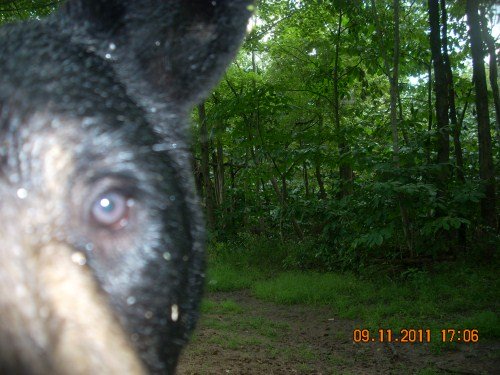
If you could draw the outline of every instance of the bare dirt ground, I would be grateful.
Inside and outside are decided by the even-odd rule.
[[[426,344],[411,344],[353,343],[352,334],[354,328],[359,328],[359,322],[336,318],[329,309],[309,306],[284,306],[258,300],[246,292],[209,294],[208,300],[214,302],[233,301],[242,309],[236,313],[207,313],[203,315],[194,338],[183,354],[178,367],[178,375],[205,374],[425,374],[500,374],[500,342],[481,342],[474,344],[459,344],[456,349],[433,355]]]

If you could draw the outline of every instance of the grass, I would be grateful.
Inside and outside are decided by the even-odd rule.
[[[334,352],[327,357],[328,358],[328,362],[330,363],[332,367],[345,366],[352,365],[350,364],[354,361],[351,359],[346,359],[345,357],[337,355]]]
[[[209,291],[218,292],[232,291],[250,288],[256,279],[256,275],[251,269],[237,268],[228,264],[217,263],[212,265],[209,269],[207,286]]]
[[[216,302],[205,298],[202,302],[201,309],[202,313],[206,313],[229,314],[240,314],[244,312],[244,309],[238,304],[234,301],[230,299],[224,300],[220,302]]]
[[[289,331],[291,327],[286,323],[265,319],[262,317],[240,316],[244,311],[243,307],[234,301],[230,299],[223,300],[218,302],[208,299],[204,299],[201,308],[204,318],[203,322],[206,327],[223,332],[226,337],[215,339],[220,341],[226,347],[236,340],[238,342],[242,340],[234,337],[238,331],[243,332],[250,332],[254,335],[253,339],[260,342],[258,337],[271,340],[278,340],[283,333]]]
[[[225,316],[221,319],[222,313],[216,313],[212,312],[212,315],[204,319],[204,325],[208,328],[228,333],[228,334],[239,331],[252,333],[252,335],[257,335],[263,338],[273,340],[279,340],[280,336],[290,328],[286,323],[276,322],[259,317],[237,317]]]
[[[245,347],[258,347],[263,346],[270,347],[280,340],[283,335],[290,330],[289,324],[258,317],[247,316],[243,314],[243,307],[233,300],[229,299],[219,301],[215,301],[208,299],[204,299],[201,307],[202,313],[202,322],[205,327],[214,331],[213,335],[203,340],[212,344],[216,344],[222,348],[232,350],[239,350]],[[308,357],[310,354],[306,349],[302,348],[295,354],[301,357]],[[192,341],[197,341],[200,339],[195,333]]]
[[[250,336],[250,337],[232,332],[228,334],[219,334],[209,338],[205,340],[207,342],[218,345],[223,348],[233,350],[238,350],[244,347],[254,346],[256,347],[262,345],[262,341],[258,338]]]
[[[418,372],[417,375],[436,375],[440,374],[440,372],[432,367],[428,367],[428,368],[423,369]]]
[[[248,289],[258,298],[283,304],[329,305],[339,317],[360,320],[360,327],[369,329],[390,328],[396,332],[403,328],[415,329],[422,328],[432,330],[433,350],[438,351],[451,345],[440,343],[440,329],[454,328],[459,329],[478,329],[480,340],[488,338],[500,338],[500,323],[498,313],[500,305],[500,283],[497,267],[492,265],[479,267],[457,262],[439,265],[430,270],[409,269],[396,280],[392,280],[382,275],[362,277],[349,273],[323,273],[294,270],[283,271],[282,264],[278,261],[286,250],[275,244],[261,244],[263,248],[254,247],[243,252],[239,249],[232,252],[220,247],[210,255],[208,288],[212,291],[230,291]],[[234,302],[227,301],[220,304],[218,308],[229,313],[242,312]],[[280,330],[260,322],[267,333],[259,332],[264,336],[269,337]],[[272,254],[271,259],[265,259],[266,254]]]
[[[482,269],[478,271],[471,270],[459,275],[452,271],[443,271],[437,274],[420,275],[418,279],[395,282],[384,279],[368,281],[357,278],[351,274],[320,273],[293,271],[281,273],[274,278],[256,281],[250,289],[259,298],[283,304],[292,304],[329,305],[341,318],[360,319],[363,323],[365,328],[374,329],[385,327],[398,331],[403,328],[431,328],[435,339],[440,339],[439,331],[446,328],[465,329],[478,329],[481,337],[500,338],[500,323],[497,315],[500,285],[495,271]]]

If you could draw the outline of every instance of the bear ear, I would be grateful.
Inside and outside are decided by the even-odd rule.
[[[252,0],[69,0],[62,6],[58,18],[64,25],[64,30],[71,30],[78,42],[94,48],[98,53],[115,64],[121,79],[135,87],[144,86],[144,95],[154,89],[159,99],[166,99],[181,107],[187,108],[204,97],[217,82],[236,52],[243,38],[252,7]]]

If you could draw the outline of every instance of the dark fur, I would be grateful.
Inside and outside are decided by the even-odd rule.
[[[179,354],[196,322],[204,275],[204,230],[192,181],[186,124],[190,108],[206,94],[219,78],[241,41],[249,14],[247,0],[215,1],[84,1],[70,0],[57,14],[41,22],[27,22],[3,27],[0,31],[0,227],[3,282],[15,284],[22,278],[8,272],[21,272],[4,261],[13,249],[21,249],[22,256],[33,257],[48,243],[61,243],[69,249],[68,258],[75,250],[85,254],[88,267],[140,357],[152,373],[173,373]],[[48,343],[44,348],[27,338],[0,333],[0,373],[28,373],[59,372]],[[53,137],[71,154],[72,168],[60,182],[60,194],[46,195],[42,173],[31,144]],[[89,206],[105,191],[116,191],[135,200],[134,215],[126,227],[116,231],[93,226],[88,217]],[[42,223],[29,224],[30,215],[39,209],[38,202],[47,202],[50,207],[61,208],[62,215]],[[43,291],[27,282],[35,309],[44,308]],[[28,309],[3,300],[0,294],[0,319],[8,319],[2,310]],[[57,324],[51,324],[50,312],[44,330],[57,341]],[[180,315],[177,321],[171,320],[171,305],[179,306]],[[22,201],[15,195],[19,188],[25,188],[29,195]],[[36,274],[40,265],[36,262],[25,271]],[[40,363],[26,363],[26,357]],[[22,356],[19,351],[31,352]]]

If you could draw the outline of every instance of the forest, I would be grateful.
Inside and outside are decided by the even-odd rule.
[[[202,198],[208,228],[213,242],[260,237],[301,244],[302,250],[286,259],[290,267],[321,270],[354,269],[375,262],[405,266],[464,257],[489,262],[494,258],[499,240],[497,202],[500,129],[500,103],[498,87],[498,67],[499,7],[492,1],[343,1],[260,1],[248,27],[249,31],[241,51],[218,87],[193,113],[193,160],[197,189]],[[2,21],[41,16],[52,11],[57,1],[4,1],[0,11]]]
[[[239,315],[265,301],[291,306],[306,304],[318,315],[326,306],[342,318],[362,323],[360,327],[415,327],[479,329],[488,360],[475,356],[461,373],[493,373],[498,370],[493,353],[500,337],[499,306],[499,247],[500,102],[497,55],[500,47],[500,7],[494,0],[257,0],[242,48],[214,92],[192,110],[192,151],[193,173],[206,220],[208,235],[208,298],[202,310],[207,314],[185,363],[181,363],[180,373],[212,373],[231,368],[231,373],[260,373],[274,368],[275,373],[319,373],[334,368],[334,373],[399,373],[391,363],[365,368],[349,359],[354,353],[324,354],[311,343],[311,354],[303,346],[289,353],[278,344],[290,327],[246,319],[247,329],[265,326],[268,330],[250,340],[247,333],[231,336],[236,326],[224,325],[215,317],[226,314],[234,324],[243,324]],[[432,355],[448,353],[451,362],[443,365],[420,352],[413,358],[406,347],[385,347],[392,357],[409,358],[408,373],[454,373],[469,360],[458,355],[460,344],[434,344]],[[39,17],[52,12],[58,1],[1,1],[0,22]],[[275,354],[259,354],[260,364],[238,372],[245,360],[227,354],[264,345],[269,338]],[[207,338],[209,330],[219,330],[220,341]],[[278,368],[269,358],[281,363],[291,361],[294,366]],[[204,338],[213,348],[203,349]],[[434,363],[425,366],[416,357]],[[213,359],[214,346],[221,359]],[[371,351],[363,357],[373,359]]]
[[[500,246],[498,205],[500,142],[500,102],[498,90],[499,8],[493,1],[412,1],[388,0],[341,1],[259,1],[242,49],[217,89],[193,111],[193,151],[197,187],[203,199],[210,236],[211,292],[248,288],[251,296],[281,304],[327,305],[343,318],[360,319],[369,327],[456,326],[477,327],[481,333],[496,343],[499,337],[498,302],[498,250]],[[403,371],[395,365],[374,365],[363,368],[359,355],[330,340],[312,347],[315,353],[328,346],[332,353],[307,360],[303,349],[296,349],[292,358],[304,367],[299,373],[334,369],[331,373],[495,373],[499,367],[482,367],[457,358],[457,350],[440,352],[453,364],[440,365],[417,349],[413,353],[417,360],[400,345],[381,357],[407,361]],[[205,327],[218,327],[211,319],[229,310],[224,301],[211,307]],[[228,295],[245,309],[255,309],[255,302]],[[364,353],[361,358],[376,362],[381,358]],[[351,330],[338,337],[349,337],[355,324],[348,324]],[[266,364],[261,371],[278,368],[274,365]],[[432,351],[442,347],[434,341]]]
[[[375,263],[405,266],[465,257],[491,262],[499,239],[496,201],[500,132],[500,109],[496,53],[498,49],[498,6],[477,1],[339,1],[261,1],[242,50],[219,86],[205,102],[200,104],[193,115],[195,172],[198,190],[202,194],[209,230],[216,241],[249,235],[302,243],[301,249],[285,259],[289,266],[315,270],[354,269]]]

